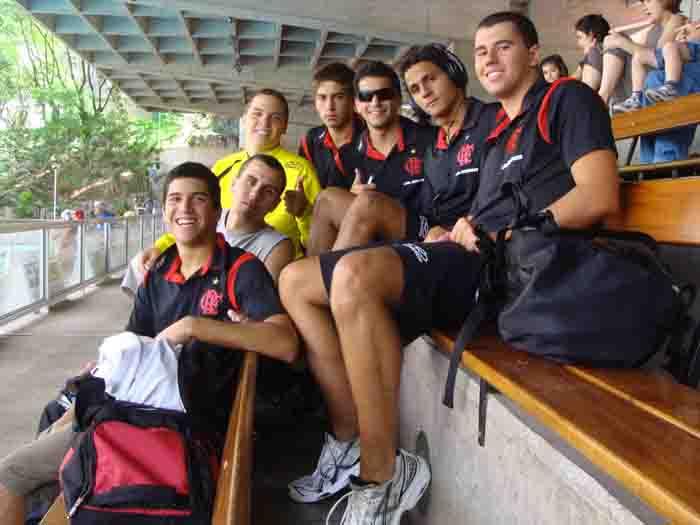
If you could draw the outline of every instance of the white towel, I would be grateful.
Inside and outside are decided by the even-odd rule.
[[[180,344],[173,349],[165,339],[155,340],[151,338],[138,336],[130,332],[124,332],[105,339],[99,349],[98,364],[92,374],[105,380],[106,392],[117,399],[172,410],[185,411],[178,386],[178,359],[181,349]]]

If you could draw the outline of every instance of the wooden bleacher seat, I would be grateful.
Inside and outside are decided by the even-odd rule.
[[[246,352],[236,389],[235,398],[229,421],[220,469],[212,520],[212,525],[251,525],[251,494],[253,451],[253,419],[258,355],[252,352]],[[63,497],[60,494],[39,525],[68,525],[68,520]]]
[[[472,371],[486,384],[496,389],[557,434],[632,493],[673,524],[700,524],[700,484],[697,479],[700,468],[700,392],[679,384],[665,371],[588,369],[584,367],[565,366],[510,348],[494,333],[488,333],[471,342],[462,358],[462,367]],[[608,222],[611,228],[646,232],[662,243],[700,247],[700,177],[623,184],[623,211]],[[454,339],[435,331],[431,336],[444,353],[451,353]]]
[[[695,158],[672,162],[637,165],[630,165],[633,154],[640,136],[657,133],[684,126],[700,123],[700,93],[681,97],[668,102],[664,102],[645,107],[639,110],[615,115],[612,119],[612,126],[614,138],[618,140],[633,138],[624,166],[620,170],[620,174],[624,177],[636,176],[641,181],[647,173],[660,171],[665,172],[670,171],[674,177],[678,175],[678,170],[694,167],[700,164],[700,160]]]

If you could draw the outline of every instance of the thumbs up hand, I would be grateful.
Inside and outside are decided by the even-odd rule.
[[[288,212],[292,215],[298,217],[302,217],[305,213],[309,205],[309,202],[305,195],[304,188],[305,176],[301,176],[297,178],[295,190],[287,190],[284,195],[285,206]]]

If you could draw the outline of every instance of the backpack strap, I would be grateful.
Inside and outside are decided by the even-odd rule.
[[[225,169],[219,174],[217,175],[217,179],[219,180],[223,178],[225,176],[236,166],[244,160],[242,159],[237,159],[229,166]]]
[[[561,85],[575,80],[573,77],[562,77],[551,84],[541,103],[538,113],[537,121],[538,123],[538,127],[541,137],[549,144],[553,144],[553,140],[551,138],[548,122],[549,116],[549,110],[552,96],[557,88]]]

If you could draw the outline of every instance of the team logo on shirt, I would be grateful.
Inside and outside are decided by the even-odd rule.
[[[202,315],[209,315],[214,316],[219,314],[219,305],[221,304],[223,297],[222,293],[213,289],[208,289],[202,296],[200,300],[200,311]]]
[[[409,175],[414,176],[420,176],[422,172],[423,160],[417,157],[411,157],[407,159],[404,165],[404,169]]]
[[[508,140],[505,147],[507,153],[512,154],[517,150],[520,138],[522,134],[523,130],[522,125],[521,127],[516,128],[511,135]]]
[[[462,145],[457,155],[457,163],[459,167],[461,167],[472,163],[475,148],[475,144],[467,143]]]

